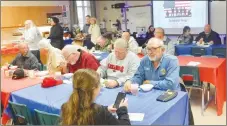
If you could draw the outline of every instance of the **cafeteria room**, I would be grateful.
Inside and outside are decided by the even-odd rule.
[[[118,1],[114,0],[110,1],[75,0],[53,1],[1,1],[1,120],[0,125],[226,125],[226,1],[222,0],[192,1],[181,0],[145,1]]]

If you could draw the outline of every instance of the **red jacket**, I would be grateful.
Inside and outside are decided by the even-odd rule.
[[[92,69],[96,71],[100,65],[99,61],[91,54],[86,52],[82,51],[78,60],[75,65],[68,64],[68,68],[70,73],[74,73],[75,72],[79,69]]]

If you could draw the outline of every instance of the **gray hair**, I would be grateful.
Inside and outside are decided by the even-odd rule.
[[[50,40],[46,39],[44,39],[40,40],[40,42],[38,44],[39,48],[41,49],[42,48],[50,50],[52,47],[51,43],[50,45]]]
[[[29,26],[29,28],[34,27],[35,27],[35,25],[33,21],[31,20],[27,20],[23,23],[26,24],[30,25]]]
[[[117,39],[114,43],[114,47],[121,48],[129,49],[128,48],[128,43],[125,39],[121,38]]]
[[[154,43],[162,47],[163,48],[165,48],[163,40],[156,38],[152,37],[154,38],[149,39],[148,43],[147,44],[147,45],[154,44]]]

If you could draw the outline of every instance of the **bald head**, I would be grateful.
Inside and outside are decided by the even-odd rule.
[[[156,30],[155,31],[154,34],[155,38],[163,39],[165,34],[165,32],[163,28],[159,27],[158,27],[154,29]]]
[[[28,48],[28,44],[24,42],[18,44],[18,48]]]
[[[29,50],[28,44],[24,42],[22,43],[21,43],[18,45],[19,51],[24,57],[28,52]]]
[[[128,32],[123,32],[122,34],[122,38],[126,40],[127,41],[129,41],[130,37],[130,33]]]
[[[208,24],[206,24],[204,28],[204,30],[205,34],[209,34],[211,31],[211,26]]]

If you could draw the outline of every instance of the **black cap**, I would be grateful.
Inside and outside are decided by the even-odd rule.
[[[13,74],[12,78],[13,80],[20,79],[25,77],[25,73],[23,69],[19,68],[20,69],[16,69]]]

